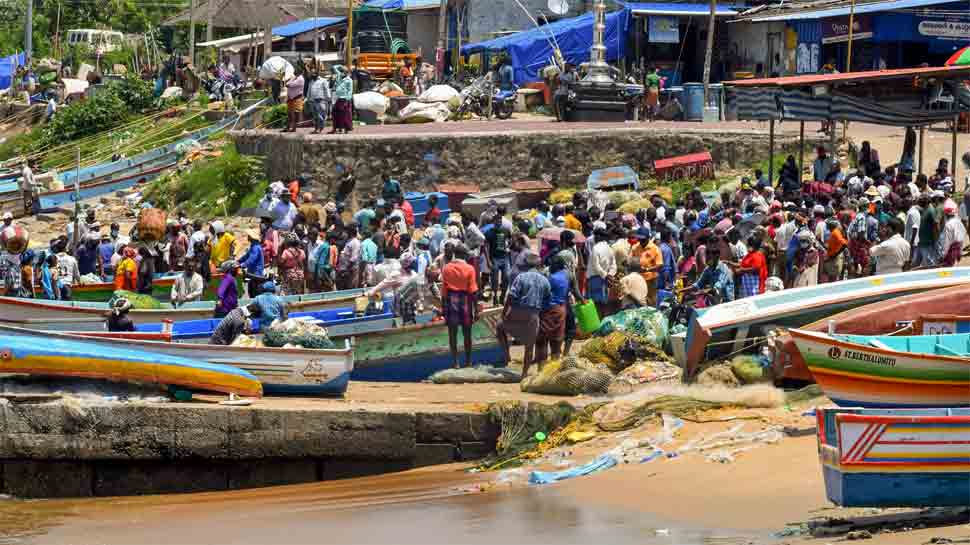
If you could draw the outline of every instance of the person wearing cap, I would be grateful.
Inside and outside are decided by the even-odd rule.
[[[210,231],[212,238],[210,261],[213,267],[218,267],[235,257],[235,237],[226,231],[223,222],[219,221],[213,221],[210,227]]]
[[[171,302],[176,307],[188,302],[200,301],[205,288],[202,276],[198,274],[196,264],[192,258],[187,258],[182,271],[174,280],[170,295]]]
[[[892,218],[880,228],[881,242],[873,246],[870,250],[870,255],[875,261],[875,274],[879,275],[897,273],[902,272],[906,264],[910,261],[911,253],[910,243],[903,238],[904,224],[897,218]]]
[[[944,223],[940,239],[939,251],[942,256],[941,265],[947,267],[952,267],[958,264],[962,256],[963,249],[967,242],[968,233],[965,226],[958,215],[958,208],[955,201],[948,199],[943,205]]]
[[[265,265],[264,250],[261,241],[260,233],[255,229],[250,229],[245,232],[249,243],[249,246],[245,254],[239,260],[240,267],[245,270],[248,281],[247,285],[249,294],[252,297],[259,293],[259,289],[264,281]]]
[[[227,346],[232,345],[239,336],[245,333],[251,332],[253,329],[252,319],[261,319],[262,315],[260,306],[254,302],[246,306],[234,308],[224,316],[213,332],[208,342],[209,345],[220,345]]]
[[[461,328],[464,341],[465,365],[471,367],[472,341],[472,326],[476,318],[477,303],[476,296],[479,290],[477,279],[478,273],[467,261],[469,249],[463,244],[459,243],[454,245],[446,245],[444,254],[452,252],[453,256],[441,269],[441,282],[442,308],[449,335],[449,346],[454,368],[459,368],[458,358],[457,339],[458,328]]]
[[[238,296],[237,277],[239,273],[239,266],[236,261],[232,260],[220,264],[219,271],[224,274],[216,293],[217,299],[215,310],[215,318],[224,317],[230,312],[238,307]]]
[[[506,361],[511,361],[510,348],[512,338],[524,345],[523,371],[522,378],[526,378],[529,369],[534,360],[535,348],[540,328],[540,314],[551,302],[551,287],[548,279],[535,269],[541,264],[540,256],[530,252],[526,260],[526,271],[520,274],[509,288],[508,296],[505,301],[502,319],[497,328],[497,336],[505,354]]]
[[[127,298],[119,298],[113,302],[107,321],[107,329],[111,332],[132,332],[136,331],[136,327],[129,316],[129,312],[133,306]]]

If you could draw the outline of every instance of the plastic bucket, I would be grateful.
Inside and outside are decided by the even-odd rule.
[[[705,103],[704,100],[704,86],[700,83],[684,83],[684,103],[685,119],[688,121],[703,121]]]
[[[590,300],[585,303],[576,304],[573,308],[578,325],[581,331],[586,334],[590,334],[598,330],[601,325],[600,319],[594,302]]]

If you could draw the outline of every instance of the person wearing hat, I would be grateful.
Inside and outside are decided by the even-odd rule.
[[[113,332],[133,332],[137,330],[129,315],[132,305],[128,299],[123,297],[116,300],[112,303],[111,309],[108,315],[107,324],[108,331]]]
[[[193,258],[187,258],[181,274],[175,277],[170,295],[171,302],[176,307],[188,302],[201,301],[205,286],[202,276],[197,271],[197,265]]]
[[[446,257],[450,251],[454,256],[441,267],[441,302],[444,318],[449,334],[449,346],[454,367],[458,368],[457,332],[460,326],[464,340],[465,366],[471,366],[472,343],[472,325],[476,318],[477,303],[476,298],[479,288],[477,278],[479,273],[467,261],[469,249],[462,243],[446,245],[444,253]]]
[[[239,265],[235,260],[230,260],[220,264],[219,271],[224,275],[216,292],[217,300],[215,310],[215,318],[224,317],[230,312],[238,307],[238,291],[236,279],[239,273]]]
[[[967,244],[968,233],[964,224],[959,217],[957,203],[951,199],[947,199],[943,205],[944,223],[940,239],[939,251],[942,256],[941,264],[946,267],[952,267],[957,265],[961,259],[964,246]]]
[[[245,231],[249,244],[249,246],[245,254],[239,260],[240,267],[244,269],[247,277],[247,287],[250,297],[256,296],[260,292],[260,287],[265,280],[265,264],[264,249],[261,240],[261,236],[258,230],[254,229],[250,229]]]
[[[235,237],[226,231],[224,224],[220,221],[213,221],[210,227],[210,231],[212,238],[210,261],[213,267],[219,267],[224,263],[235,258],[236,251],[235,242]]]
[[[522,379],[528,375],[528,371],[534,360],[535,348],[540,329],[540,315],[551,299],[551,287],[548,279],[535,269],[541,264],[541,260],[537,254],[530,252],[526,259],[526,270],[517,276],[509,289],[508,296],[505,301],[502,319],[497,328],[497,336],[507,362],[511,362],[510,347],[512,338],[524,346],[523,371]]]

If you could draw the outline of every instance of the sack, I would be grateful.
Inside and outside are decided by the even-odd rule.
[[[383,116],[389,107],[389,99],[385,96],[376,92],[371,91],[353,95],[353,99],[354,107],[358,110],[369,111],[374,113],[379,116]]]
[[[597,395],[606,393],[613,376],[605,366],[594,364],[582,358],[568,356],[560,360],[548,361],[538,374],[529,376],[522,380],[520,387],[523,392],[550,395]]]
[[[438,103],[436,102],[448,103],[452,98],[460,96],[458,91],[448,85],[434,85],[422,93],[418,98],[419,101],[423,103]]]
[[[430,377],[430,381],[435,384],[458,384],[481,383],[518,383],[520,380],[520,374],[510,369],[487,366],[475,366],[471,368],[451,369],[441,370]]]
[[[266,60],[260,67],[258,73],[259,78],[265,80],[270,80],[275,79],[283,81],[288,81],[294,77],[294,68],[288,61],[277,55]]]
[[[164,210],[157,208],[147,208],[141,210],[138,218],[137,229],[139,239],[146,242],[155,242],[161,240],[164,236],[166,228],[167,215]]]

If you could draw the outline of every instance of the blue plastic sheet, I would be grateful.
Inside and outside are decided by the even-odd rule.
[[[5,57],[0,58],[0,90],[11,87],[14,73],[15,74],[18,67],[24,65],[26,61],[25,54],[23,52],[16,54]]]
[[[556,472],[548,472],[534,471],[530,473],[529,480],[530,484],[548,484],[570,479],[576,477],[588,475],[615,467],[618,463],[616,458],[607,454],[603,454],[587,464]]]
[[[578,17],[561,20],[539,27],[494,39],[467,45],[462,47],[461,54],[468,55],[484,51],[493,52],[505,51],[509,56],[514,70],[514,80],[517,85],[541,80],[540,71],[550,64],[553,53],[553,43],[558,44],[566,62],[576,65],[589,61],[592,42],[594,15],[589,13]],[[604,41],[607,48],[606,61],[612,61],[620,58],[625,55],[630,14],[629,10],[624,9],[607,14]]]

